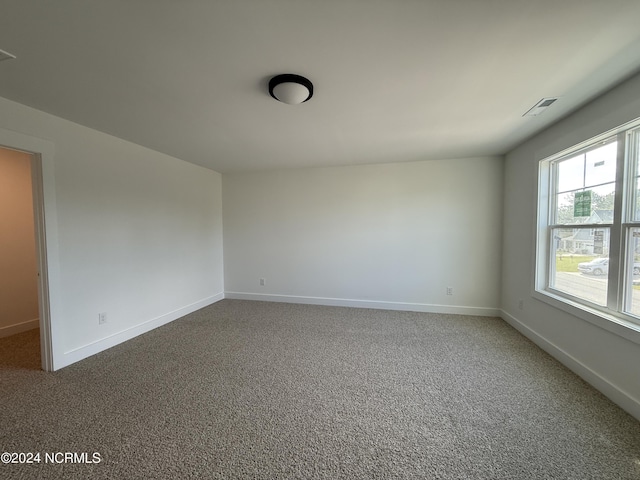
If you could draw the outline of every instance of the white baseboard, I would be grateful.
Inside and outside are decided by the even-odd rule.
[[[396,302],[319,297],[298,296],[239,292],[225,292],[225,298],[232,299],[264,301],[316,305],[336,306],[404,311],[471,315],[482,316],[490,316],[499,317],[502,310],[495,308],[458,306],[431,304]]]
[[[15,334],[24,332],[29,330],[34,329],[39,327],[39,319],[37,318],[35,319],[26,321],[16,324],[8,326],[0,327],[0,338],[7,337]]]
[[[224,299],[224,293],[217,294],[155,318],[89,344],[66,352],[61,356],[54,355],[54,360],[53,371],[67,366],[145,333],[207,306]]]
[[[544,337],[533,330],[502,309],[500,316],[510,325],[532,341],[541,348],[559,361],[602,393],[619,406],[640,421],[640,401],[610,382],[583,363]]]

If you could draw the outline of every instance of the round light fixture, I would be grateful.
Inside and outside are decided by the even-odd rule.
[[[272,97],[281,102],[288,104],[299,104],[308,101],[313,95],[313,84],[307,78],[294,74],[280,74],[272,78],[269,82],[269,92]]]

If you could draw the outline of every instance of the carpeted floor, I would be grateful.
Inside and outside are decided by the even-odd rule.
[[[478,317],[225,300],[53,374],[37,370],[38,343],[33,331],[0,341],[0,451],[41,453],[41,462],[27,465],[0,464],[0,478],[112,479],[116,478],[311,479],[640,479],[640,424],[499,319]],[[53,455],[54,463],[45,461],[45,453],[77,452],[76,460],[94,460],[97,452],[100,463],[56,463],[65,457]]]

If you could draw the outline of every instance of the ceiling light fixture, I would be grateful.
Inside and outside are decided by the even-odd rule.
[[[272,97],[281,102],[293,105],[303,103],[309,100],[313,95],[313,84],[306,78],[299,75],[291,74],[281,74],[273,77],[269,82],[269,92]]]

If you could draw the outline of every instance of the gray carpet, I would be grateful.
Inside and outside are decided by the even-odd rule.
[[[38,371],[33,360],[26,360],[24,351],[8,348],[9,340],[1,339],[0,450],[11,452],[71,452],[101,455],[99,464],[45,463],[26,465],[0,465],[0,478],[101,478],[328,479],[640,479],[640,424],[501,320],[490,318],[225,300],[55,373]],[[37,356],[37,337],[28,332],[21,339]]]

